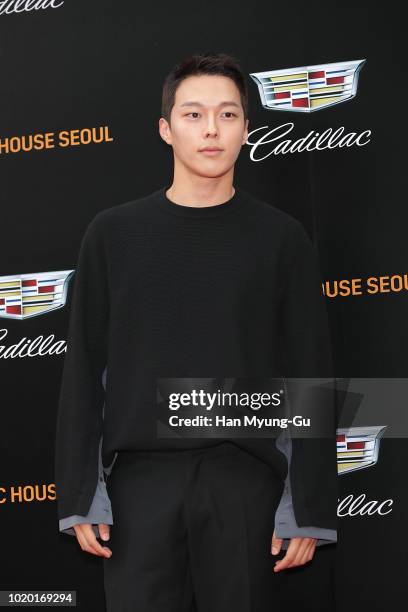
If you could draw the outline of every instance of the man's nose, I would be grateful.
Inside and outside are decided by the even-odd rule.
[[[209,134],[216,134],[217,132],[217,127],[215,119],[212,115],[209,115],[207,120],[206,127],[206,133]]]

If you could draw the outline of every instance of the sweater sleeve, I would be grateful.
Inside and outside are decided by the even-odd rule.
[[[55,478],[57,498],[58,516],[60,520],[73,515],[87,516],[98,485],[98,468],[99,442],[102,436],[104,393],[102,374],[107,361],[107,346],[109,311],[109,291],[105,249],[99,213],[88,226],[82,239],[74,279],[67,338],[67,345],[60,390],[56,428],[55,451]]]
[[[330,334],[327,309],[322,291],[318,257],[309,236],[300,222],[293,218],[288,232],[286,245],[282,257],[283,264],[281,290],[281,332],[283,363],[283,374],[288,378],[323,378],[333,382],[334,375]],[[310,526],[337,531],[337,510],[338,488],[336,439],[336,417],[335,394],[329,381],[328,399],[324,405],[325,414],[316,412],[318,419],[320,414],[329,425],[330,431],[326,437],[292,437],[289,478],[294,514],[298,528]],[[296,406],[296,414],[301,414],[301,406]]]
[[[289,472],[285,481],[284,490],[278,507],[275,516],[275,532],[277,537],[282,539],[282,550],[287,549],[291,538],[298,537],[316,538],[317,542],[316,546],[320,546],[337,542],[337,531],[333,529],[328,529],[311,526],[303,527],[298,527],[294,514]],[[292,441],[286,430],[283,430],[276,442],[277,447],[285,454],[288,464],[288,469],[290,472],[291,456],[291,445]]]
[[[107,490],[104,473],[109,471],[103,467],[101,451],[102,441],[102,437],[99,446],[99,454],[98,481],[96,490],[89,511],[86,516],[72,515],[59,520],[59,531],[66,534],[76,536],[74,525],[79,524],[91,524],[96,536],[99,537],[99,533],[98,524],[104,524],[113,525],[113,519],[111,502]]]

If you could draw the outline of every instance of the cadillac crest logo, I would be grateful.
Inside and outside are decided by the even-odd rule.
[[[25,319],[46,313],[64,306],[66,302],[68,283],[75,270],[62,270],[64,271],[24,274],[0,277],[0,317],[11,319]]]
[[[380,439],[387,426],[368,426],[366,427],[361,427],[341,428],[337,429],[337,452],[338,474],[339,475],[366,468],[377,463],[379,451]]]
[[[249,73],[253,80],[257,83],[263,107],[269,110],[277,110],[301,112],[308,113],[341,103],[356,96],[359,73],[366,60],[361,60],[291,68],[263,72]]]

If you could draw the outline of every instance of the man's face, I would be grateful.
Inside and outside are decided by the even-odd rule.
[[[175,163],[180,163],[189,171],[200,176],[215,177],[223,175],[231,169],[248,137],[248,120],[244,120],[244,114],[238,89],[233,80],[227,77],[216,75],[190,76],[181,82],[175,94],[175,102],[171,112],[170,125],[164,118],[160,118],[159,127],[162,138],[173,147]],[[222,150],[211,153],[203,151],[206,147],[215,147]]]

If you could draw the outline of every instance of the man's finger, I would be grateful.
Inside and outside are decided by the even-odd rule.
[[[92,550],[87,541],[86,534],[85,536],[84,524],[79,524],[75,526],[74,527],[78,541],[82,550],[89,553],[97,555],[96,551]]]
[[[283,539],[277,538],[275,534],[275,530],[274,530],[271,543],[271,554],[275,555],[279,553],[282,545]]]
[[[99,532],[101,539],[105,541],[109,540],[110,536],[110,530],[109,525],[105,524],[99,524],[98,527]]]
[[[309,546],[306,550],[304,555],[301,561],[301,564],[304,564],[310,561],[313,557],[316,548],[317,540],[318,539],[312,539],[312,541]]]
[[[313,541],[311,538],[302,538],[302,540],[299,548],[294,560],[293,565],[293,566],[297,566],[302,565],[302,560],[305,556],[305,554],[308,554],[309,548]]]
[[[289,545],[287,549],[284,557],[276,562],[275,561],[274,571],[276,572],[287,568],[291,566],[295,558],[299,548],[300,544],[300,538],[291,538]]]
[[[79,541],[81,546],[82,550],[98,556],[103,556],[108,558],[112,555],[112,551],[107,547],[101,546],[97,540],[93,530],[92,525],[87,523],[88,524],[79,524],[74,527]]]
[[[84,548],[86,545],[86,543],[80,529],[79,528],[79,524],[78,526],[74,526],[74,528],[76,535],[77,539],[82,550],[84,550]]]
[[[275,563],[274,570],[275,572],[292,567],[297,565],[296,561],[302,558],[304,554],[310,543],[310,538],[291,538],[285,557]]]
[[[98,541],[93,530],[91,525],[85,524],[87,525],[83,525],[83,533],[86,544],[88,548],[87,552],[108,558],[112,555],[112,551],[107,547],[101,545]],[[88,529],[84,528],[88,527]]]

